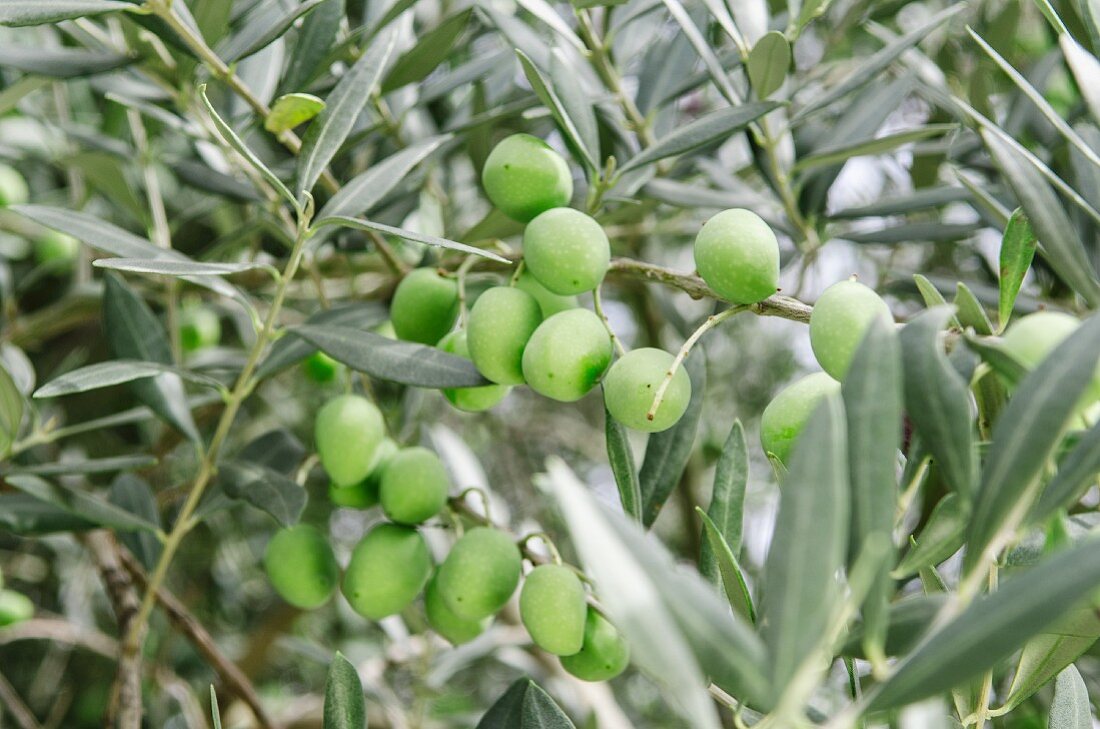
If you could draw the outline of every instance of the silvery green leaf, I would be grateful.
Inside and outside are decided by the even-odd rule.
[[[1059,42],[1068,65],[1076,80],[1082,96],[1094,120],[1100,124],[1100,92],[1094,80],[1100,76],[1100,60],[1086,50],[1067,33],[1059,36]]]
[[[1093,725],[1092,708],[1086,685],[1076,667],[1070,664],[1057,678],[1054,695],[1050,708],[1048,729],[1092,729]]]
[[[524,73],[537,96],[550,111],[561,130],[578,156],[580,161],[591,172],[596,171],[599,166],[592,151],[579,130],[577,124],[569,114],[555,86],[522,51],[517,49],[516,52]],[[594,128],[594,116],[590,121]],[[589,115],[592,107],[588,107]]]
[[[416,45],[397,58],[381,84],[380,91],[384,94],[409,84],[419,82],[429,75],[445,60],[451,55],[452,49],[468,26],[472,9],[465,8],[442,20],[435,27],[418,37]]]
[[[132,272],[173,276],[225,276],[251,270],[272,268],[268,264],[254,263],[211,263],[186,260],[173,260],[138,258],[106,258],[94,261],[93,265],[98,268],[117,270]]]
[[[240,61],[264,49],[288,32],[297,20],[317,7],[323,0],[303,0],[281,15],[276,15],[268,9],[261,13],[251,14],[239,33],[218,49],[220,56],[228,62]],[[254,18],[255,14],[263,17]]]
[[[623,511],[633,519],[642,521],[642,500],[638,474],[633,452],[630,445],[626,428],[611,416],[605,407],[605,436],[609,462],[618,490]]]
[[[706,514],[733,554],[740,553],[744,515],[744,502],[749,472],[749,461],[748,450],[742,423],[737,419],[732,427],[716,464],[710,504],[707,509]],[[714,583],[718,579],[712,546],[709,541],[703,541],[699,562],[701,573]]]
[[[790,44],[785,36],[776,30],[766,33],[752,48],[747,63],[748,74],[754,91],[759,99],[765,99],[781,87],[786,77],[791,61],[791,51]]]
[[[367,721],[365,698],[361,682],[356,669],[341,653],[337,652],[330,666],[325,686],[325,696],[323,708],[323,729],[366,729]]]
[[[1021,208],[1017,208],[1012,214],[1004,230],[999,257],[999,330],[1003,331],[1009,322],[1017,296],[1034,257],[1038,242],[1027,215]]]
[[[5,0],[0,6],[0,26],[12,26],[16,27],[46,24],[117,11],[133,11],[137,9],[136,5],[115,0]]]
[[[547,693],[531,680],[525,678],[517,681],[495,702],[477,725],[477,729],[575,729],[575,725],[564,713]]]
[[[224,390],[224,385],[213,378],[177,367],[157,362],[132,360],[113,360],[79,368],[55,378],[37,390],[32,396],[37,399],[42,399],[63,396],[116,385],[156,376],[165,373],[171,373],[191,382],[218,390]]]
[[[99,525],[122,531],[144,531],[158,532],[158,526],[150,521],[89,493],[47,481],[34,475],[13,475],[5,475],[5,481],[15,488],[37,499],[50,503],[75,516]]]
[[[445,248],[479,256],[503,263],[511,263],[509,260],[493,252],[447,239],[398,228],[368,220],[338,215],[321,219],[315,223],[315,227],[338,226],[376,232],[437,247]]]
[[[1096,481],[1096,476],[1100,471],[1100,424],[1096,424],[1084,433],[1074,447],[1058,464],[1058,471],[1043,490],[1028,516],[1027,524],[1040,524],[1060,508],[1066,508],[1081,497]]]
[[[320,311],[306,319],[305,325],[332,325],[366,330],[381,324],[387,317],[387,310],[378,302],[362,302]],[[294,335],[292,331],[287,333],[272,345],[267,355],[257,368],[257,377],[263,379],[304,359],[314,352],[316,347]]]
[[[11,45],[0,49],[0,66],[14,69],[30,74],[63,79],[88,76],[108,72],[133,63],[135,59],[128,55],[103,51],[94,51],[76,48],[59,48],[25,47]]]
[[[843,162],[855,157],[885,154],[901,146],[932,137],[943,135],[958,128],[953,124],[930,124],[917,128],[893,133],[877,138],[816,148],[811,154],[799,158],[793,168],[795,172]]]

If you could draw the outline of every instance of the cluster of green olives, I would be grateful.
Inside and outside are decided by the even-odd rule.
[[[28,597],[14,590],[5,589],[3,583],[3,576],[0,572],[0,628],[22,622],[34,616],[34,604]]]
[[[343,574],[326,536],[313,526],[299,525],[278,531],[269,542],[264,555],[264,567],[275,590],[289,603],[305,610],[325,605],[339,586],[352,609],[372,621],[403,612],[422,594],[426,620],[435,632],[457,646],[478,636],[510,600],[523,579],[519,602],[522,621],[537,646],[560,657],[566,670],[585,681],[609,680],[623,671],[629,660],[627,645],[613,626],[589,604],[585,586],[574,570],[561,564],[538,564],[523,578],[523,555],[511,536],[496,528],[479,525],[462,533],[438,567],[418,526],[444,511],[452,485],[446,468],[438,456],[424,447],[401,448],[386,435],[382,414],[374,404],[359,395],[343,395],[329,400],[315,415],[315,439],[319,461],[330,479],[329,498],[339,506],[364,509],[379,505],[387,520],[371,528],[354,548]]]
[[[79,241],[73,237],[51,230],[44,230],[34,239],[34,256],[37,263],[55,270],[65,270],[76,260],[79,250]],[[24,204],[29,200],[29,188],[23,177],[16,169],[4,164],[0,164],[0,208]]]

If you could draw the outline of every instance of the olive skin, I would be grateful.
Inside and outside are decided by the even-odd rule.
[[[351,607],[362,616],[375,620],[399,613],[412,603],[424,587],[432,574],[432,563],[428,547],[419,532],[409,527],[389,523],[376,526],[366,534],[354,549],[344,577],[342,590]]]
[[[656,393],[675,359],[672,354],[656,348],[641,348],[629,352],[614,363],[604,379],[605,404],[613,417],[627,427],[644,432],[659,432],[667,429],[680,420],[686,410],[691,397],[691,381],[684,368],[679,366],[652,421],[647,418],[647,414],[652,405]]]
[[[367,476],[362,481],[350,486],[341,487],[331,482],[329,486],[329,496],[331,501],[338,506],[349,508],[367,509],[378,504],[381,481],[386,464],[399,450],[398,444],[389,438],[384,438],[375,449],[375,453]]]
[[[568,205],[573,193],[573,181],[568,165],[564,158],[539,138],[526,134],[514,134],[499,142],[487,157],[482,173],[482,183],[489,200],[508,217],[526,223],[546,210]]]
[[[586,594],[583,584],[573,571],[561,565],[545,564],[537,567],[528,574],[521,590],[519,603],[521,619],[535,644],[547,652],[561,656],[567,656],[579,652],[583,645],[587,611]]]
[[[1081,322],[1070,314],[1052,311],[1039,311],[1023,317],[1012,323],[1002,337],[1002,347],[1028,370],[1034,369],[1059,345],[1079,327]],[[1100,398],[1100,363],[1097,372],[1084,399],[1086,404]]]
[[[303,609],[314,609],[329,601],[339,582],[339,567],[328,540],[313,526],[300,524],[293,527],[279,530],[268,543],[264,556],[264,568],[275,590],[287,603]]]
[[[193,352],[208,347],[215,346],[220,341],[222,333],[220,319],[214,311],[204,306],[190,306],[184,308],[180,314],[180,343],[184,351]]]
[[[454,545],[440,567],[438,577],[440,595],[448,608],[457,616],[471,620],[479,620],[494,614],[504,606],[515,591],[521,577],[522,559],[519,549],[508,535],[498,530],[487,527],[477,527],[465,533]]]
[[[838,380],[843,379],[854,355],[871,323],[877,319],[893,325],[893,317],[887,304],[874,290],[855,280],[845,280],[832,285],[823,292],[814,306],[809,325],[811,346],[818,362],[824,370]]]
[[[35,241],[34,252],[36,261],[40,264],[62,267],[75,261],[79,253],[80,243],[76,238],[59,232],[50,230],[45,232]]]
[[[503,385],[516,385],[524,383],[522,364],[523,351],[532,335],[542,320],[541,310],[536,300],[530,295],[516,288],[502,286],[488,289],[478,297],[469,314],[467,328],[467,343],[470,356],[474,364],[484,377],[495,383]]]
[[[23,594],[9,590],[0,590],[0,627],[10,626],[32,618],[35,610],[33,602]]]
[[[21,174],[15,169],[7,165],[0,164],[0,208],[12,205],[25,204],[29,198],[29,190],[26,182]]]
[[[398,285],[392,299],[390,313],[393,329],[398,339],[434,346],[451,329],[458,317],[459,307],[458,285],[454,280],[442,276],[433,268],[418,268],[406,275]]]
[[[758,302],[775,293],[778,285],[780,262],[779,244],[774,233],[765,221],[753,212],[743,209],[729,209],[717,214],[704,223],[694,242],[694,259],[699,273],[706,283],[723,298],[735,304],[750,304]]]
[[[528,271],[551,293],[567,296],[594,290],[602,281],[610,265],[610,244],[604,231],[596,220],[582,212],[569,208],[556,208],[543,213],[531,221],[525,229],[523,240],[524,261]]]
[[[778,393],[765,409],[760,422],[761,443],[765,453],[772,453],[782,464],[787,464],[792,447],[812,414],[823,398],[840,392],[840,384],[826,373],[818,372],[799,379]]]
[[[478,412],[490,409],[497,404],[510,392],[511,388],[505,385],[487,385],[478,387],[442,389],[444,395],[457,409],[469,412]],[[452,332],[447,335],[439,342],[438,347],[444,351],[470,360],[467,330],[461,329]]]
[[[385,427],[381,413],[375,405],[363,397],[355,395],[343,395],[330,400],[318,411],[315,421],[315,443],[322,465],[337,488],[355,485],[367,477],[374,462],[375,452],[385,433]]]
[[[563,668],[572,675],[583,680],[592,682],[609,680],[621,674],[629,664],[629,647],[617,629],[594,609],[590,607],[587,612],[583,645],[580,651],[560,659]]]
[[[302,369],[310,380],[320,384],[332,382],[345,370],[345,365],[319,350],[314,352],[302,362]]]
[[[554,315],[543,322],[531,337],[523,353],[523,375],[529,386],[540,394],[560,402],[570,402],[578,400],[594,388],[611,363],[612,344],[607,330],[599,316],[586,309],[578,308]]]
[[[450,482],[447,471],[439,457],[431,451],[422,447],[414,447],[401,450],[388,461],[382,474],[379,498],[383,511],[389,519],[400,524],[413,525],[418,524],[438,514],[446,503]]]
[[[427,584],[424,594],[424,603],[427,620],[432,629],[438,634],[452,644],[457,646],[472,640],[484,632],[491,622],[491,618],[473,620],[461,617],[452,612],[443,599],[438,588],[438,569]]]
[[[533,296],[539,304],[544,320],[558,313],[572,309],[577,308],[579,304],[576,296],[563,296],[550,291],[537,280],[528,270],[524,269],[515,283],[515,287]]]

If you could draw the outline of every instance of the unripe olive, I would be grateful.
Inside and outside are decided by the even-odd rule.
[[[471,641],[483,632],[491,622],[492,618],[488,617],[481,619],[469,619],[458,616],[447,606],[440,593],[438,586],[438,569],[425,587],[424,600],[426,616],[429,624],[436,633],[454,645],[458,645]]]
[[[345,366],[322,351],[318,350],[302,361],[302,367],[308,378],[318,383],[326,383],[331,382],[345,370]]]
[[[845,280],[832,285],[823,292],[814,306],[809,325],[811,345],[816,358],[824,370],[838,380],[843,379],[849,365],[869,326],[876,318],[892,325],[893,318],[888,306],[874,290],[855,280]]]
[[[629,647],[617,629],[594,609],[590,607],[587,612],[583,645],[580,651],[570,656],[565,656],[560,659],[563,668],[572,675],[586,681],[607,681],[617,676],[625,670],[629,662]]]
[[[456,408],[469,412],[477,412],[486,410],[496,405],[507,395],[511,388],[505,385],[487,385],[476,387],[443,389],[443,393]],[[445,336],[437,346],[444,351],[470,360],[467,330],[461,329],[452,332]]]
[[[778,241],[768,224],[752,211],[741,209],[730,209],[719,213],[706,221],[697,236],[694,246],[694,256],[697,269],[704,281],[722,297],[736,304],[751,304],[762,300],[775,293],[778,285],[780,259]]]
[[[629,352],[614,363],[604,379],[605,404],[613,417],[627,427],[646,432],[656,432],[668,429],[682,417],[688,406],[691,396],[691,380],[682,366],[678,367],[652,420],[647,418],[657,391],[676,359],[670,353],[654,348],[642,348]]]
[[[765,409],[761,417],[760,429],[762,446],[765,452],[773,454],[782,463],[786,464],[793,445],[820,401],[825,397],[840,391],[840,384],[826,373],[818,372],[801,378],[778,393]]]
[[[427,583],[432,571],[432,564],[428,547],[419,532],[409,527],[389,523],[376,526],[366,534],[354,549],[344,577],[343,592],[354,611],[374,621],[400,612],[414,600]]]
[[[506,533],[487,527],[477,527],[465,533],[454,545],[440,567],[438,577],[440,594],[448,608],[458,616],[473,620],[479,620],[494,614],[507,603],[517,586],[521,575],[522,558],[518,548]]]
[[[434,268],[417,268],[404,277],[395,290],[391,304],[390,314],[394,331],[399,339],[431,345],[435,345],[454,325],[459,311],[458,287],[454,280],[440,275]]]
[[[1028,315],[1012,323],[1002,337],[1003,348],[1028,370],[1034,369],[1059,345],[1079,327],[1081,322],[1070,314],[1052,311],[1040,311]],[[1089,390],[1084,399],[1091,401],[1100,398],[1100,364],[1098,364],[1097,373]]]
[[[310,525],[300,524],[279,531],[269,540],[263,559],[265,569],[274,589],[286,602],[303,609],[317,608],[327,602],[334,592],[339,581],[339,567],[329,542],[317,529]]]
[[[381,413],[375,405],[361,396],[353,395],[343,395],[330,400],[318,411],[315,422],[315,438],[317,450],[323,467],[337,487],[352,486],[367,477],[374,462],[375,451],[384,436],[385,427]]]
[[[535,568],[526,576],[520,595],[520,613],[522,621],[535,644],[547,652],[562,656],[571,655],[581,650],[583,644],[587,610],[585,589],[577,575],[569,568],[559,565],[545,564]]]
[[[350,508],[366,509],[378,504],[381,480],[386,465],[389,461],[399,450],[399,446],[391,438],[383,438],[376,448],[368,476],[354,485],[341,487],[330,481],[329,495],[332,502],[338,506]]]
[[[537,302],[531,295],[513,287],[494,287],[481,294],[470,311],[467,329],[467,345],[472,360],[480,373],[493,382],[506,385],[523,384],[522,360],[523,352],[531,336],[542,320],[541,311]]]
[[[76,260],[79,252],[80,244],[76,238],[53,230],[47,230],[35,242],[35,258],[39,264],[62,268]]]
[[[545,396],[563,402],[570,402],[580,399],[595,386],[610,364],[612,355],[612,344],[607,330],[599,316],[587,309],[577,308],[557,314],[544,321],[533,333],[523,353],[523,376],[532,389]]]
[[[23,594],[9,590],[0,590],[0,628],[25,621],[33,617],[35,609],[32,601]]]
[[[569,208],[556,208],[541,214],[530,222],[524,232],[523,247],[525,265],[536,279],[551,292],[561,295],[572,295],[594,290],[601,282],[610,266],[610,244],[604,231],[596,220],[582,212]]]
[[[431,451],[422,447],[414,447],[401,450],[391,458],[383,471],[379,496],[382,508],[387,517],[398,523],[412,525],[421,523],[440,512],[446,503],[450,483],[447,471],[439,457]]]
[[[7,165],[0,164],[0,207],[23,204],[29,200],[29,190],[25,180],[17,170]]]
[[[564,296],[552,292],[544,286],[525,268],[516,281],[515,287],[530,294],[538,301],[544,319],[566,310],[577,308],[578,301],[576,296]]]
[[[567,205],[573,194],[573,183],[569,168],[564,158],[542,140],[527,134],[514,134],[499,142],[487,157],[482,174],[482,181],[487,195],[492,203],[508,216],[521,222],[527,222],[546,210]]]
[[[180,335],[180,343],[185,352],[193,352],[206,347],[215,346],[221,340],[221,324],[218,315],[208,307],[202,306],[188,306],[183,308],[179,315]]]

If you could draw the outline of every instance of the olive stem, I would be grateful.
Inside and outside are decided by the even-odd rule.
[[[467,323],[468,313],[466,289],[466,279],[468,273],[476,261],[476,257],[472,255],[466,257],[456,270],[455,274],[457,285],[459,307],[459,322],[460,328],[465,328]]]
[[[456,503],[461,504],[465,507],[465,498],[472,493],[477,493],[482,502],[483,513],[478,516],[487,524],[492,524],[491,507],[489,496],[484,489],[475,486],[464,489],[452,503]],[[466,507],[465,512],[472,515],[476,513]]]
[[[717,314],[709,316],[689,337],[680,349],[655,393],[653,402],[646,415],[647,420],[653,421],[667,391],[680,367],[695,345],[705,333],[727,319],[750,308],[750,305],[737,305]]]
[[[602,304],[602,300],[599,286],[593,290],[593,304],[595,312],[600,318],[604,325],[608,333],[614,347],[620,356],[624,356],[627,352],[625,347],[610,325],[610,321],[604,312]]]
[[[516,286],[520,277],[525,269],[525,260],[520,259],[509,281],[509,286],[514,287]]]
[[[549,535],[544,532],[540,531],[525,535],[519,540],[518,545],[523,551],[527,552],[527,546],[530,540],[535,539],[541,540],[548,550],[555,565],[561,566],[563,561],[559,551]]]

